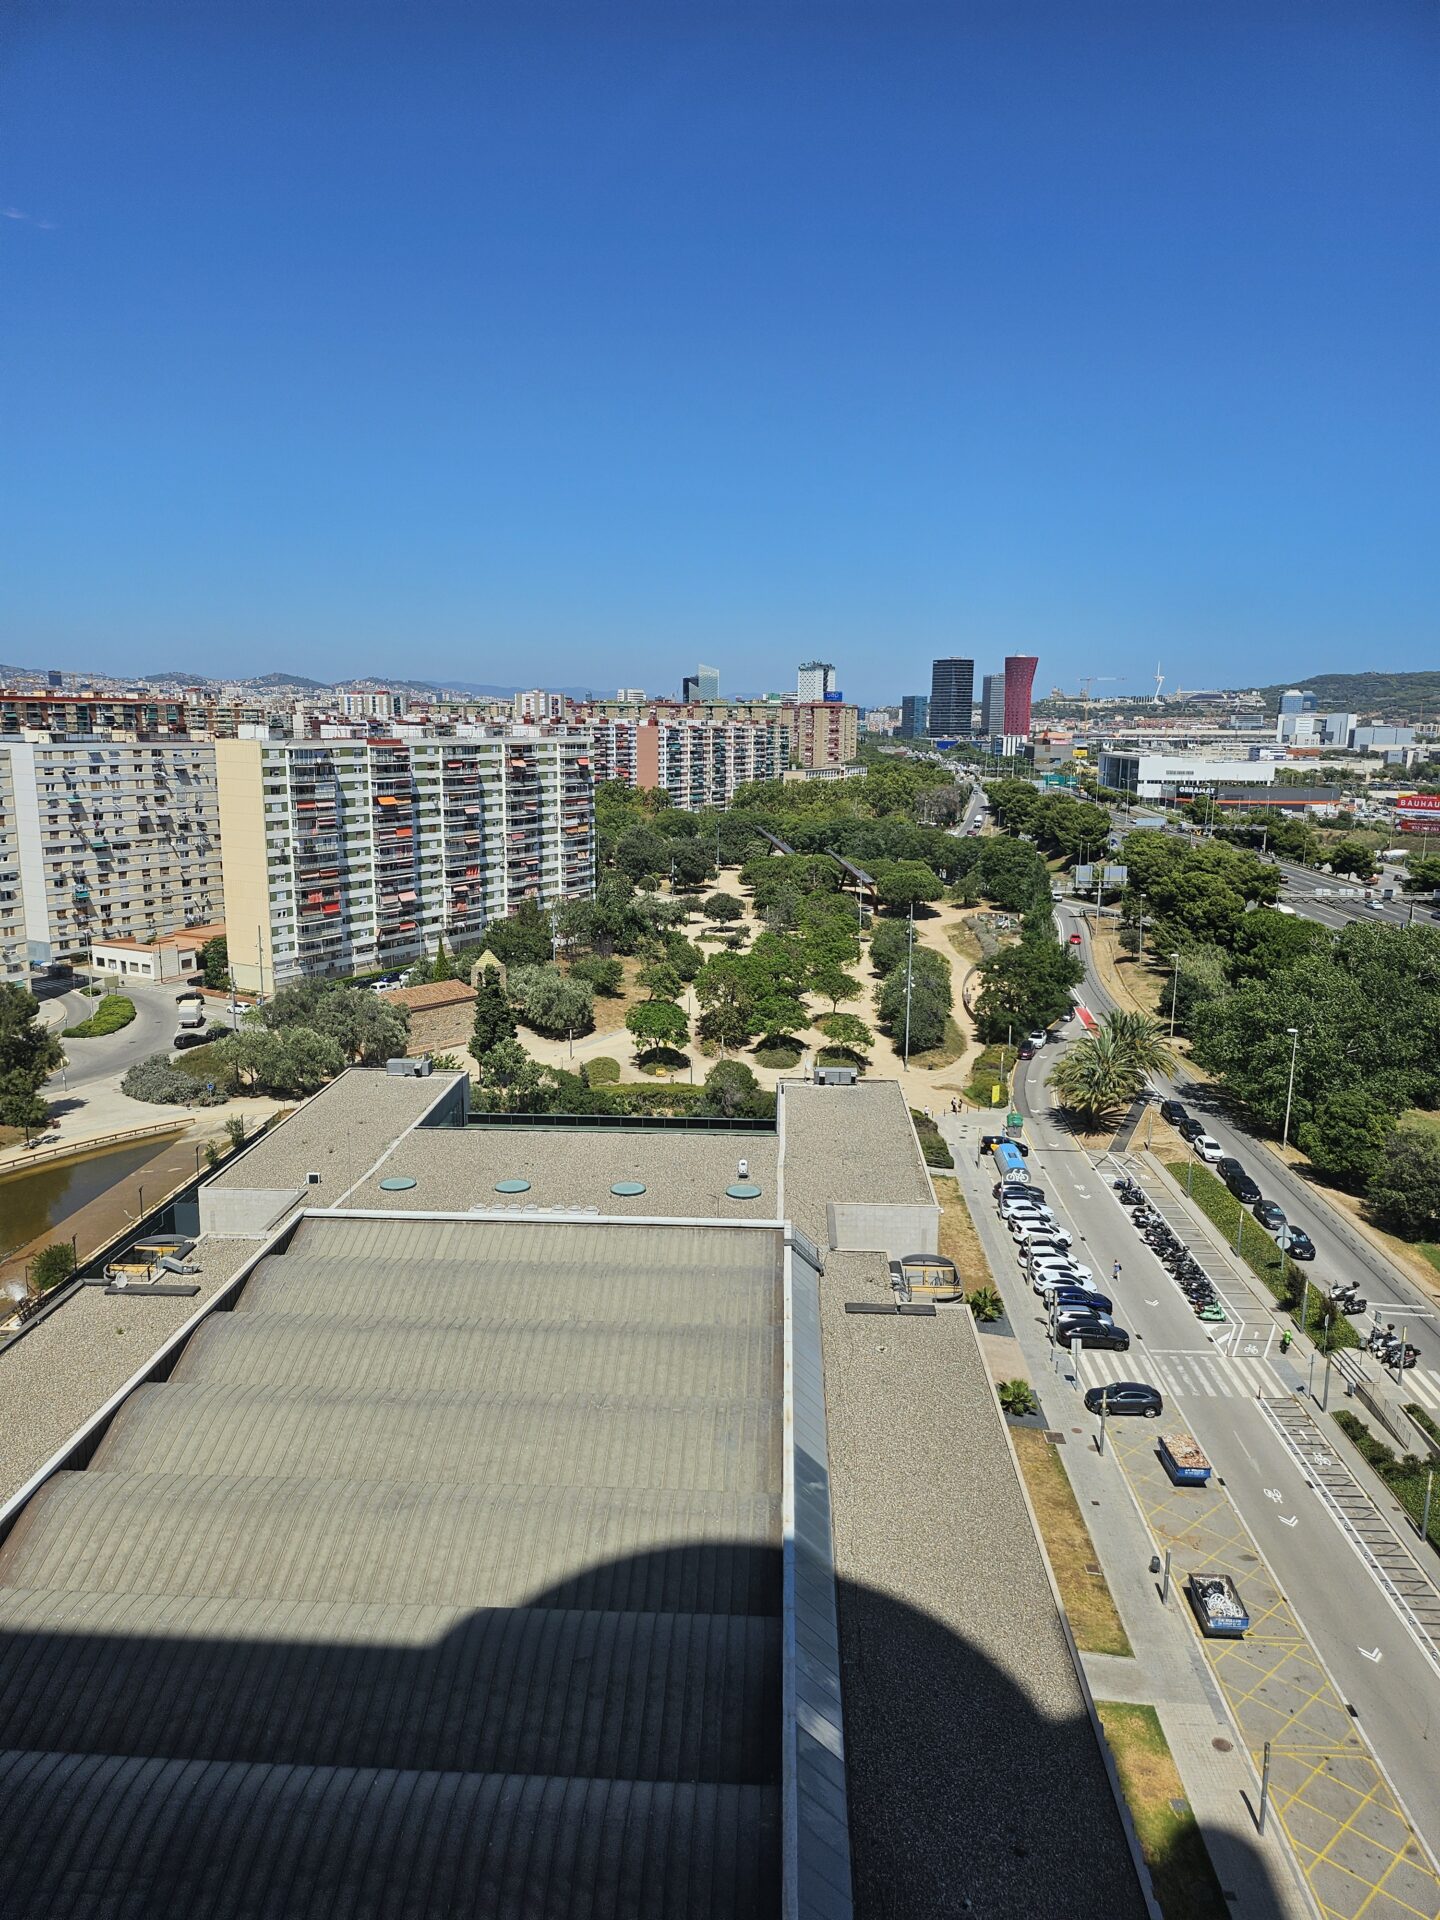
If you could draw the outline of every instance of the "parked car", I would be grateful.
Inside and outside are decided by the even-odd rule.
[[[1204,1134],[1204,1123],[1192,1116],[1187,1115],[1185,1119],[1176,1123],[1176,1129],[1185,1140],[1192,1141]]]
[[[1247,1206],[1260,1199],[1261,1195],[1258,1185],[1242,1168],[1239,1173],[1227,1179],[1226,1184],[1232,1194],[1242,1205]]]
[[[1064,1249],[1068,1250],[1072,1244],[1072,1236],[1051,1219],[1018,1222],[1011,1225],[1012,1237],[1018,1240],[1042,1240],[1056,1242]]]
[[[1193,1138],[1191,1143],[1197,1155],[1208,1164],[1214,1165],[1224,1157],[1220,1143],[1211,1136],[1202,1132]]]
[[[1160,1116],[1166,1123],[1177,1127],[1189,1117],[1186,1109],[1181,1102],[1172,1099],[1163,1101],[1159,1108]]]
[[[1093,1306],[1072,1306],[1052,1309],[1050,1317],[1052,1328],[1057,1337],[1067,1329],[1078,1326],[1084,1327],[1094,1324],[1113,1330],[1114,1322],[1110,1313]]]
[[[1084,1394],[1084,1404],[1088,1412],[1099,1413],[1103,1405],[1108,1415],[1138,1415],[1149,1418],[1159,1418],[1163,1412],[1163,1397],[1158,1389],[1145,1383],[1133,1382],[1117,1382],[1091,1388]]]
[[[1059,1344],[1070,1347],[1076,1344],[1118,1351],[1129,1350],[1130,1337],[1127,1331],[1106,1320],[1092,1317],[1086,1320],[1078,1320],[1056,1330],[1055,1337]]]
[[[1047,1029],[1037,1029],[1028,1034],[1028,1044],[1037,1050],[1045,1046],[1050,1036]]]
[[[1102,1293],[1076,1284],[1069,1284],[1047,1290],[1045,1302],[1053,1321],[1068,1309],[1079,1306],[1110,1318],[1113,1314],[1113,1302]]]
[[[1035,1270],[1032,1276],[1032,1289],[1037,1295],[1044,1296],[1060,1287],[1077,1287],[1091,1292],[1094,1286],[1093,1273],[1089,1268],[1078,1265],[1051,1265]]]
[[[1218,1175],[1227,1183],[1236,1175],[1244,1172],[1243,1164],[1236,1158],[1232,1156],[1224,1156],[1215,1163],[1215,1169]]]
[[[992,1197],[998,1200],[1007,1194],[1026,1197],[1039,1204],[1043,1204],[1045,1199],[1045,1189],[1029,1183],[1022,1177],[997,1182],[992,1189]]]
[[[182,1029],[176,1032],[172,1040],[172,1050],[183,1050],[204,1044],[207,1038],[206,1032],[203,1028],[199,1030],[193,1029]]]
[[[1254,1201],[1253,1212],[1255,1217],[1266,1231],[1274,1233],[1287,1224],[1285,1212],[1274,1202],[1262,1198]]]
[[[1316,1256],[1315,1246],[1309,1235],[1302,1229],[1292,1225],[1288,1229],[1288,1239],[1286,1250],[1292,1259],[1303,1261],[1313,1261]]]

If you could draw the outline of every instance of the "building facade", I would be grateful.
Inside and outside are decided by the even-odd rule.
[[[791,763],[792,745],[790,723],[777,719],[764,724],[737,721],[711,722],[652,714],[643,718],[609,718],[597,720],[589,727],[596,779],[616,780],[640,789],[662,789],[676,807],[690,811],[727,806],[739,785],[781,777]]]
[[[1260,787],[1274,784],[1277,763],[1256,760],[1104,749],[1099,753],[1098,772],[1101,786],[1151,800],[1174,800],[1237,785]]]
[[[291,980],[405,966],[428,952],[478,941],[488,925],[530,899],[543,906],[594,892],[594,812],[590,741],[581,731],[514,727],[417,740],[376,739],[297,742],[250,738],[215,745],[230,962],[238,988],[268,993]]]
[[[801,768],[842,767],[853,762],[858,754],[858,709],[852,705],[822,700],[797,703],[795,710],[795,743],[792,758]]]
[[[797,703],[823,700],[838,693],[836,668],[830,663],[813,661],[799,665],[797,677]]]
[[[84,958],[95,938],[118,937],[147,941],[220,916],[222,899],[214,748],[208,742],[169,739],[46,738],[0,740],[0,798],[8,823],[0,832],[0,873],[17,874],[28,966]],[[13,945],[14,909],[15,899],[0,902],[0,944]],[[14,893],[15,880],[0,878],[0,893]]]
[[[904,695],[901,702],[900,734],[905,738],[914,739],[924,738],[928,733],[929,695]]]
[[[0,750],[0,981],[10,984],[25,984],[29,971],[20,865],[19,829],[16,808],[14,778],[8,755]]]
[[[1031,705],[1033,684],[1038,662],[1037,656],[1007,656],[1004,663],[1003,682],[1003,727],[998,730],[1006,736],[1028,738],[1031,727]]]
[[[981,711],[980,730],[984,737],[992,740],[1001,737],[1005,731],[1005,673],[988,674],[983,677],[980,704]]]
[[[968,738],[973,734],[974,663],[972,659],[951,657],[932,662],[932,684],[929,707],[928,732],[930,737],[939,739]]]

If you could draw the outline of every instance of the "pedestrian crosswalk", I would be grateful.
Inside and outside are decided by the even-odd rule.
[[[1157,1387],[1169,1398],[1249,1398],[1286,1392],[1267,1360],[1212,1352],[1159,1351],[1132,1348],[1126,1353],[1086,1348],[1078,1357],[1078,1381],[1082,1387],[1122,1381],[1140,1381]]]
[[[1440,1417],[1440,1376],[1428,1369],[1418,1365],[1403,1373],[1401,1390],[1405,1397],[1420,1403],[1434,1416]]]

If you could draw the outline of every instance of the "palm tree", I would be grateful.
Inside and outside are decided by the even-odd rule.
[[[1118,1119],[1129,1107],[1151,1073],[1168,1071],[1174,1057],[1156,1021],[1140,1013],[1112,1012],[1097,1031],[1069,1047],[1048,1078],[1062,1106],[1073,1113],[1089,1132]]]

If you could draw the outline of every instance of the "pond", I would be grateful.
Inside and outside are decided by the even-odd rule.
[[[0,1183],[0,1260],[56,1226],[109,1189],[173,1147],[174,1140],[164,1138],[109,1148],[86,1158],[41,1166]]]

